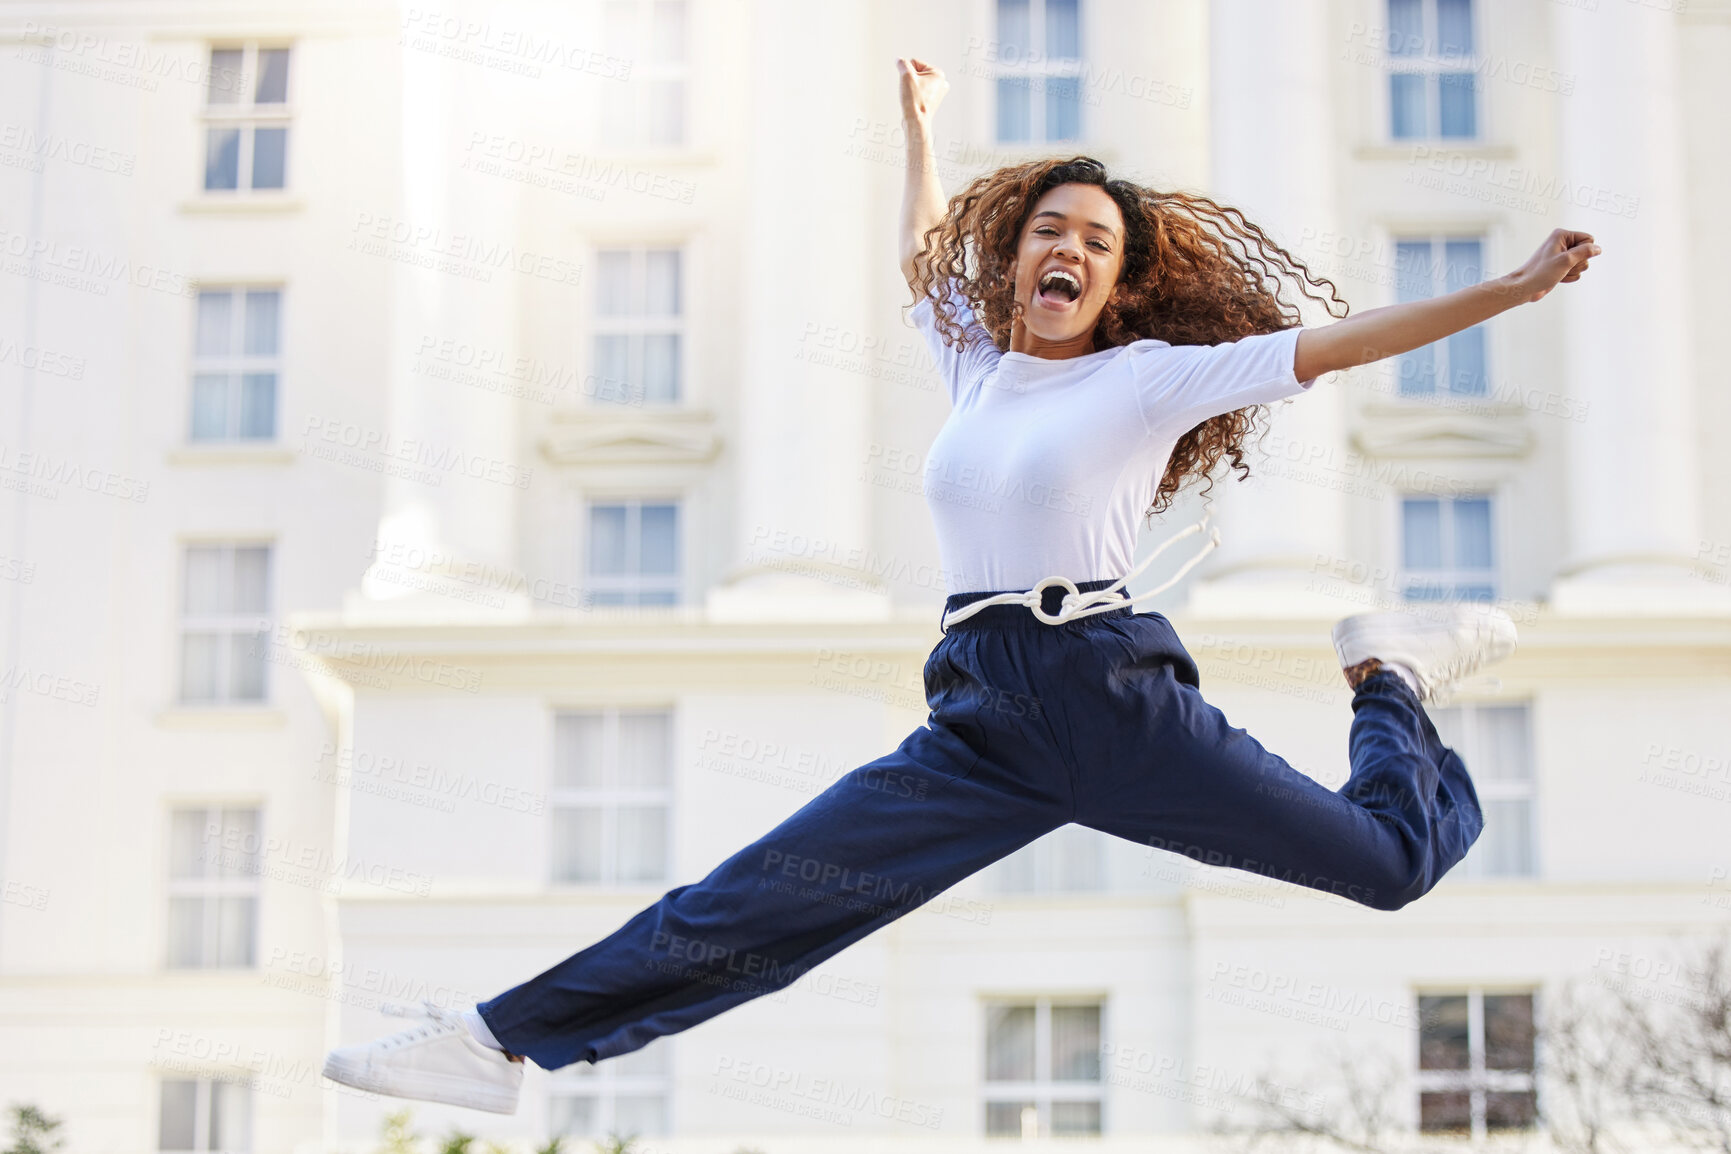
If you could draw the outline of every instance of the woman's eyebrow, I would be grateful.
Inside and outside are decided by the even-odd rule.
[[[1055,210],[1043,210],[1034,214],[1034,219],[1047,216],[1054,217],[1060,220],[1068,221],[1067,215]],[[1086,223],[1092,227],[1116,236],[1118,231],[1111,226],[1097,221],[1090,221]]]

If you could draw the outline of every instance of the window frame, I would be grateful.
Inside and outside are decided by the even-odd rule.
[[[1421,52],[1411,56],[1396,55],[1389,49],[1393,31],[1390,7],[1393,0],[1382,0],[1383,35],[1377,47],[1382,59],[1383,138],[1396,148],[1418,142],[1439,142],[1446,147],[1469,147],[1481,145],[1487,140],[1485,92],[1480,80],[1483,69],[1483,5],[1477,0],[1468,0],[1472,48],[1470,55],[1443,55],[1438,32],[1437,0],[1421,0]],[[1472,77],[1473,134],[1465,136],[1442,136],[1441,131],[1441,76],[1465,72]],[[1425,78],[1425,132],[1414,136],[1398,136],[1395,131],[1394,75],[1415,74]]]
[[[692,98],[692,20],[696,6],[688,0],[603,0],[598,15],[600,26],[597,39],[604,44],[609,55],[630,60],[630,77],[623,81],[606,76],[600,83],[620,86],[616,89],[603,89],[596,108],[595,135],[597,149],[613,153],[677,152],[691,149],[691,114],[695,104]],[[648,138],[649,84],[673,82],[679,85],[679,132],[672,142],[652,143]],[[654,6],[659,3],[677,3],[681,9],[682,40],[677,61],[652,60],[646,49],[652,39]],[[634,10],[632,36],[642,50],[631,53],[617,53],[608,37],[607,9],[610,4],[629,4]],[[616,91],[630,112],[630,130],[618,138],[610,136],[608,94]]]
[[[986,872],[986,890],[996,896],[1044,896],[1085,893],[1104,893],[1109,891],[1107,836],[1082,825],[1069,823],[1038,838],[989,866]],[[1060,888],[1057,884],[1061,856],[1067,848],[1060,843],[1070,838],[1076,846],[1088,846],[1093,856],[1094,885]],[[1032,884],[1025,887],[1016,885],[1010,871],[1024,864],[1032,872]]]
[[[549,1138],[568,1133],[555,1126],[553,1116],[561,1099],[589,1097],[597,1102],[596,1135],[568,1135],[578,1141],[603,1136],[617,1128],[615,1112],[618,1098],[625,1095],[658,1095],[662,1102],[663,1136],[672,1130],[674,1040],[665,1036],[653,1040],[640,1050],[624,1056],[628,1059],[652,1052],[658,1052],[661,1069],[655,1073],[621,1073],[619,1061],[606,1061],[596,1064],[576,1063],[551,1073],[547,1088],[547,1124]]]
[[[591,277],[588,304],[588,340],[584,358],[588,370],[585,400],[591,412],[646,410],[661,412],[687,409],[691,406],[690,369],[691,365],[690,246],[684,238],[661,240],[639,240],[592,244],[589,268],[598,270],[604,253],[624,252],[629,254],[634,285],[644,286],[649,252],[674,252],[677,262],[676,310],[670,317],[644,312],[603,316],[599,307],[599,275]],[[606,336],[641,337],[651,335],[675,335],[678,352],[675,364],[675,396],[669,400],[649,400],[645,390],[627,384],[630,394],[623,400],[603,398],[598,341]],[[637,364],[626,371],[641,380],[643,365]]]
[[[179,540],[179,579],[176,587],[174,697],[176,708],[205,709],[257,708],[270,705],[274,699],[275,681],[271,668],[272,627],[278,590],[277,564],[278,558],[277,541],[269,537],[228,536],[217,538],[183,538]],[[186,607],[189,573],[189,552],[196,548],[221,548],[226,554],[225,573],[232,593],[234,550],[244,548],[263,548],[266,553],[265,607],[262,612],[247,614],[235,610],[225,614],[193,615]],[[214,632],[229,642],[219,647],[218,695],[208,698],[192,698],[185,696],[186,638],[190,632]],[[248,633],[264,637],[261,659],[261,691],[258,697],[234,697],[227,692],[232,684],[232,638]]]
[[[1452,604],[1467,601],[1459,592],[1460,587],[1476,582],[1489,585],[1492,604],[1501,598],[1503,559],[1506,553],[1502,536],[1502,517],[1499,513],[1500,490],[1489,485],[1447,496],[1424,492],[1397,491],[1391,509],[1397,595],[1404,605]],[[1433,570],[1411,570],[1407,565],[1405,510],[1408,500],[1436,501],[1445,514],[1439,517],[1445,560],[1452,560],[1454,524],[1453,504],[1458,500],[1481,500],[1489,502],[1491,565],[1483,570],[1462,568],[1452,564]],[[1443,596],[1429,598],[1411,598],[1408,590],[1420,582],[1447,588]],[[1475,603],[1488,599],[1473,598]]]
[[[1431,713],[1458,716],[1462,728],[1461,747],[1467,751],[1464,759],[1470,772],[1473,768],[1474,754],[1481,746],[1478,739],[1479,717],[1486,710],[1519,708],[1525,713],[1523,758],[1527,776],[1517,780],[1495,780],[1474,772],[1474,785],[1481,803],[1500,801],[1526,801],[1526,839],[1531,856],[1526,873],[1496,874],[1485,872],[1482,864],[1483,835],[1458,866],[1446,875],[1444,879],[1477,883],[1524,883],[1540,879],[1542,857],[1539,833],[1535,732],[1532,700],[1519,701],[1466,701],[1432,709]]]
[[[989,31],[984,41],[994,46],[991,59],[985,62],[984,70],[990,89],[985,105],[987,118],[985,137],[999,150],[1040,149],[1053,144],[1078,145],[1088,142],[1089,122],[1084,110],[1087,105],[1086,73],[1088,20],[1086,0],[1077,0],[1077,57],[1053,58],[1046,50],[1046,0],[1029,0],[1029,39],[1038,43],[1038,50],[1029,45],[1022,61],[1005,62],[1002,42],[998,34],[1001,0],[984,0],[985,21]],[[1077,125],[1075,137],[1052,138],[1046,119],[1046,86],[1048,79],[1075,79],[1077,87]],[[1024,140],[1005,140],[1000,134],[1000,80],[1026,80],[1029,94],[1029,137]]]
[[[1051,1012],[1054,1007],[1089,1006],[1098,1007],[1100,1043],[1108,1036],[1110,1000],[1105,993],[1082,992],[1054,994],[989,994],[979,997],[980,1045],[978,1049],[980,1098],[980,1135],[987,1138],[1012,1138],[1007,1135],[990,1135],[986,1123],[992,1103],[1034,1101],[1039,1139],[1052,1139],[1052,1107],[1055,1102],[1095,1102],[1100,1108],[1100,1128],[1097,1135],[1066,1135],[1062,1137],[1104,1137],[1110,1130],[1105,1063],[1102,1057],[1095,1081],[1057,1082],[1051,1076]],[[1029,1081],[992,1080],[988,1076],[991,1040],[990,1019],[992,1007],[1031,1007],[1035,1010],[1034,1052],[1035,1058],[1034,1078]]]
[[[1464,987],[1418,987],[1412,992],[1416,1009],[1423,997],[1468,997],[1469,1064],[1467,1070],[1426,1070],[1422,1068],[1423,1014],[1419,1008],[1415,1015],[1421,1026],[1415,1033],[1413,1106],[1415,1110],[1414,1130],[1421,1134],[1449,1134],[1457,1131],[1422,1128],[1422,1094],[1466,1091],[1470,1096],[1470,1138],[1480,1144],[1491,1134],[1486,1121],[1486,1094],[1531,1092],[1534,1103],[1534,1126],[1523,1128],[1500,1128],[1497,1133],[1529,1133],[1539,1128],[1543,1117],[1539,1071],[1542,1001],[1538,985],[1475,984]],[[1532,1004],[1533,1040],[1532,1066],[1527,1071],[1489,1070],[1484,1066],[1486,1045],[1483,1000],[1485,996],[1529,996]]]
[[[558,707],[552,710],[548,728],[549,768],[546,792],[548,816],[548,856],[545,874],[551,887],[579,889],[613,889],[643,887],[664,887],[673,878],[675,850],[674,840],[678,773],[677,712],[672,704],[640,703],[601,703]],[[617,785],[619,720],[625,714],[658,714],[664,717],[668,736],[668,759],[665,785],[658,788],[622,788]],[[618,810],[623,806],[660,805],[665,823],[665,848],[658,877],[620,881],[618,866]],[[558,785],[560,773],[558,727],[562,715],[599,714],[602,719],[602,786],[591,788]],[[575,808],[601,810],[601,877],[591,880],[558,877],[558,855],[557,814]]]
[[[1448,336],[1409,352],[1400,354],[1388,360],[1395,380],[1391,393],[1399,402],[1417,405],[1430,405],[1467,402],[1481,404],[1491,403],[1494,393],[1492,386],[1494,359],[1489,321],[1482,321],[1460,332],[1478,331],[1483,348],[1483,393],[1457,392],[1452,388],[1453,368]],[[1482,270],[1490,265],[1491,237],[1487,228],[1390,230],[1388,250],[1394,256],[1394,270],[1389,285],[1388,304],[1400,304],[1400,249],[1402,245],[1428,243],[1431,270],[1430,295],[1421,299],[1435,299],[1456,290],[1448,288],[1447,246],[1451,242],[1476,242],[1479,247],[1480,284],[1483,280]],[[1404,387],[1406,376],[1404,368],[1413,354],[1425,350],[1440,362],[1430,392],[1407,392]],[[1449,388],[1435,387],[1446,382]]]
[[[205,43],[207,67],[198,116],[203,136],[203,168],[198,181],[201,196],[284,196],[293,189],[293,149],[298,46],[292,40],[262,39],[214,39]],[[284,129],[283,178],[281,187],[257,188],[252,184],[256,131],[261,128],[280,128]],[[211,132],[231,127],[238,131],[235,188],[211,188],[208,183],[211,153]],[[283,102],[261,104],[256,101],[259,56],[260,51],[287,50],[289,62]],[[244,99],[220,103],[211,101],[211,81],[215,73],[214,53],[241,50],[243,60],[239,71]]]
[[[262,848],[265,813],[264,804],[254,800],[232,802],[223,801],[170,805],[167,813],[164,860],[167,864],[164,895],[165,931],[161,955],[162,969],[174,972],[258,970],[263,890],[263,866],[237,875],[222,876],[209,870],[210,862],[200,856],[207,873],[193,879],[174,876],[173,847],[175,815],[184,812],[201,813],[204,828],[208,829],[214,815],[221,815],[228,811],[248,811],[254,815],[254,835]],[[172,908],[175,900],[189,897],[201,899],[204,930],[201,950],[209,946],[213,923],[212,902],[229,897],[246,897],[252,900],[252,930],[247,963],[225,964],[212,960],[203,952],[197,964],[175,964],[172,954]]]
[[[267,446],[281,443],[285,322],[288,294],[284,282],[214,281],[197,283],[192,299],[193,317],[184,436],[188,446]],[[199,296],[206,292],[227,291],[234,303],[230,334],[235,352],[203,361],[198,350]],[[249,357],[244,351],[246,296],[255,292],[275,292],[278,300],[276,319],[277,350],[273,355]],[[244,375],[267,370],[274,374],[270,435],[263,437],[241,436],[238,431],[241,398],[244,394]],[[229,375],[227,428],[221,437],[198,437],[195,432],[195,416],[197,405],[197,377],[211,372]]]
[[[254,1146],[255,1110],[251,1085],[244,1080],[207,1076],[159,1078],[158,1082],[156,1139],[151,1148],[159,1154],[250,1154]],[[163,1091],[169,1084],[191,1082],[195,1084],[194,1119],[194,1143],[190,1151],[162,1146]],[[237,1147],[229,1146],[213,1147],[210,1142],[210,1123],[214,1089],[217,1084],[233,1085],[245,1096],[246,1104],[245,1144]]]
[[[645,611],[666,611],[686,606],[687,534],[686,502],[683,495],[662,496],[634,493],[628,494],[587,493],[580,498],[579,561],[577,569],[585,607],[591,609]],[[635,524],[640,567],[642,508],[652,506],[672,506],[675,520],[674,537],[675,558],[673,575],[644,582],[641,572],[618,577],[604,576],[599,577],[591,571],[593,514],[597,506],[625,506],[636,511],[630,524]],[[622,603],[597,603],[593,596],[597,591],[620,592],[631,598]],[[643,604],[640,599],[643,593],[672,592],[673,600],[670,604]]]

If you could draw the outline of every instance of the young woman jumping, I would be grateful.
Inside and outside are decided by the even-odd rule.
[[[930,716],[891,753],[855,770],[696,883],[674,887],[603,940],[466,1013],[425,1004],[418,1027],[328,1055],[325,1076],[362,1090],[512,1113],[526,1058],[547,1069],[619,1056],[774,990],[1000,858],[1067,822],[1394,911],[1426,893],[1468,852],[1484,821],[1463,761],[1441,743],[1420,702],[1514,647],[1513,623],[1491,607],[1358,615],[1338,623],[1332,637],[1353,695],[1348,782],[1333,792],[1289,766],[1202,699],[1197,668],[1163,615],[1134,612],[1126,591],[1139,521],[1225,460],[1238,469],[1260,405],[1303,393],[1322,375],[1417,349],[1578,279],[1600,249],[1587,234],[1558,230],[1515,272],[1438,298],[1375,309],[1319,327],[1303,327],[1279,285],[1290,278],[1313,300],[1322,281],[1236,211],[1201,196],[1136,187],[1086,157],[1032,161],[982,176],[945,204],[928,130],[948,83],[936,67],[898,60],[908,159],[900,262],[953,407],[930,451],[925,481],[946,572],[968,575],[972,588],[950,591],[924,677]],[[1009,479],[994,508],[977,497],[985,476]],[[1017,698],[1039,708],[999,709]]]

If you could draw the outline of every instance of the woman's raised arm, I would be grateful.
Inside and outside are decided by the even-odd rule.
[[[946,209],[946,202],[938,176],[930,131],[933,114],[950,86],[942,71],[918,59],[898,57],[897,66],[900,79],[900,97],[907,158],[900,235],[900,261],[902,270],[911,285],[914,275],[913,258],[922,250],[925,233],[941,219]]]
[[[1586,269],[1588,260],[1602,251],[1589,234],[1557,228],[1526,263],[1512,273],[1438,297],[1377,308],[1328,324],[1302,330],[1297,341],[1294,372],[1299,381],[1404,353],[1456,333],[1523,303],[1539,300],[1560,283],[1576,282]]]

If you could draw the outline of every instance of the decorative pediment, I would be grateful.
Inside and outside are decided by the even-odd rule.
[[[567,412],[555,414],[550,428],[539,444],[547,460],[560,465],[629,464],[703,464],[714,459],[722,445],[712,412],[693,410],[657,412],[639,411],[626,413]]]
[[[1520,413],[1492,415],[1441,411],[1380,411],[1366,411],[1353,434],[1354,448],[1367,455],[1388,458],[1517,458],[1526,456],[1532,449],[1534,437]]]

